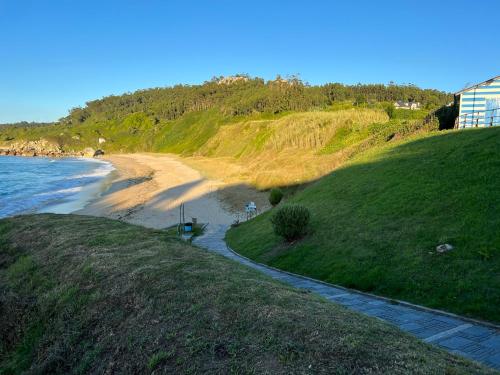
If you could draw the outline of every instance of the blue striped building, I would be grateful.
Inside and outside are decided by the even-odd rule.
[[[462,128],[479,127],[500,126],[500,76],[498,76],[455,93],[455,99],[459,106],[459,115],[456,121],[455,127],[460,129]]]

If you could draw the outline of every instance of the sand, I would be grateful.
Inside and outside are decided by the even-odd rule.
[[[243,220],[244,216],[244,204],[250,200],[256,201],[260,211],[269,208],[266,204],[267,194],[256,191],[244,185],[227,185],[220,181],[212,180],[204,177],[196,170],[183,163],[178,157],[162,154],[124,154],[105,157],[117,168],[108,178],[104,192],[98,198],[91,202],[84,208],[75,212],[77,214],[108,217],[152,228],[166,228],[179,223],[179,207],[184,202],[185,220],[190,221],[195,217],[199,223],[220,224],[231,224],[237,219]]]

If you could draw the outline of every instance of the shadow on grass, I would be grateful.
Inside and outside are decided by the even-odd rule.
[[[308,184],[282,187],[288,194],[284,201],[302,204],[311,209],[313,233],[295,244],[283,248],[282,241],[273,234],[267,213],[228,232],[228,240],[234,250],[255,260],[293,272],[354,288],[487,320],[500,321],[500,313],[497,308],[500,303],[500,218],[498,214],[500,207],[500,165],[498,153],[500,146],[500,128],[447,132],[397,144],[386,143],[388,148],[371,150],[326,176]],[[185,203],[185,219],[197,218],[199,223],[230,224],[236,219],[245,220],[244,205],[259,196],[264,202],[268,194],[260,195],[248,185],[240,184],[224,187],[187,199],[186,195],[207,181],[199,179],[157,193],[146,204],[129,207],[121,219],[137,224],[141,223],[141,217],[156,218],[156,228],[166,228],[179,222],[179,205]],[[440,243],[450,243],[456,248],[449,254],[437,255],[434,248]],[[132,186],[119,182],[121,190]],[[119,211],[120,207],[110,208]]]
[[[304,205],[311,210],[313,234],[291,246],[284,247],[281,240],[273,234],[268,213],[228,232],[229,243],[233,249],[255,260],[289,271],[349,287],[492,321],[500,321],[500,245],[500,195],[497,190],[500,185],[500,128],[448,132],[394,145],[382,150],[371,150],[328,175],[314,182],[291,198],[291,202]],[[437,254],[434,248],[441,243],[451,243],[455,249],[448,254]]]

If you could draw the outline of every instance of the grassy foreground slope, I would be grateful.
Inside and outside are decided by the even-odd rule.
[[[273,234],[269,220],[272,210],[228,232],[227,238],[233,249],[255,260],[290,271],[361,290],[491,321],[500,322],[500,196],[500,129],[492,128],[419,135],[403,142],[390,142],[383,147],[374,148],[294,196],[290,201],[308,206],[312,215],[312,232],[302,240],[290,245],[285,244]],[[456,249],[446,254],[437,254],[434,247],[443,243],[451,243]]]
[[[425,344],[381,322],[364,317],[312,295],[287,287],[256,272],[168,237],[165,233],[106,219],[67,215],[37,215],[0,220],[0,373],[147,373],[153,371],[157,373],[362,373],[461,374],[490,373],[488,370]]]

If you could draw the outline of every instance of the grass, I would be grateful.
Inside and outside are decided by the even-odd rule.
[[[410,120],[411,119],[423,119],[428,115],[428,111],[420,109],[420,110],[397,109],[396,109],[393,110],[392,116],[393,118]]]
[[[122,120],[105,120],[74,125],[55,125],[31,128],[7,127],[0,128],[0,142],[12,143],[28,140],[46,139],[68,151],[78,151],[88,147],[103,149],[105,153],[148,152],[173,153],[186,157],[195,157],[204,160],[197,165],[206,173],[215,172],[217,178],[232,182],[245,182],[262,189],[280,185],[290,185],[308,181],[325,174],[344,161],[352,152],[343,150],[373,135],[367,129],[370,125],[387,123],[388,117],[382,109],[350,108],[333,111],[315,111],[298,113],[264,114],[230,117],[224,115],[216,109],[188,113],[175,120],[156,122],[142,112],[130,114]],[[351,138],[330,152],[320,152],[342,133],[347,132],[359,134],[357,138]],[[106,142],[98,145],[98,137],[104,138]]]
[[[60,145],[66,151],[78,151],[88,147],[103,149],[105,153],[154,152],[177,154],[208,176],[230,183],[245,183],[261,189],[302,184],[321,177],[335,169],[360,152],[394,136],[403,137],[422,128],[422,118],[428,111],[396,111],[391,121],[381,105],[353,107],[352,103],[340,103],[324,110],[304,112],[287,112],[278,114],[258,113],[242,116],[229,116],[216,109],[188,113],[174,120],[162,121],[152,118],[141,112],[129,114],[122,120],[111,119],[94,122],[88,121],[78,125],[54,125],[29,128],[23,127],[0,127],[0,145],[29,140],[45,139],[54,144]],[[97,143],[99,136],[107,141],[102,144]]]
[[[427,124],[421,119],[423,111],[412,111],[421,113],[414,119],[388,118],[387,114],[380,109],[366,108],[351,108],[332,111],[323,111],[289,114],[278,119],[254,120],[222,125],[214,135],[196,152],[195,156],[183,160],[205,173],[209,177],[235,183],[245,182],[262,190],[277,187],[291,186],[310,182],[329,173],[360,153],[393,140],[403,139],[416,133],[426,133],[439,127],[435,121]]]
[[[382,124],[388,123],[388,116],[381,109],[351,108],[337,110],[332,112],[322,111],[289,114],[273,119],[253,119],[222,125],[218,130],[187,162],[210,177],[236,183],[244,182],[261,189],[267,189],[277,186],[294,185],[310,181],[326,174],[357,152],[357,147],[373,137]],[[325,148],[346,132],[360,134],[332,151],[324,152]]]
[[[148,369],[152,370],[159,366],[162,362],[168,358],[168,357],[173,355],[173,353],[168,353],[162,350],[152,355],[148,362]]]
[[[222,257],[192,247],[161,231],[151,230],[103,218],[45,214],[0,220],[0,334],[0,374],[27,373],[75,374],[84,373],[302,373],[480,374],[489,370],[428,345],[382,322],[356,314],[321,298],[289,287]]]
[[[195,152],[213,136],[221,125],[229,120],[223,117],[217,110],[209,110],[209,111],[189,113],[176,120],[167,122],[166,126],[162,127],[159,132],[154,143],[153,151],[160,152],[168,152],[186,155],[190,155]]]
[[[500,185],[500,129],[494,128],[418,135],[404,141],[392,141],[370,149],[346,165],[298,192],[289,202],[301,204],[311,209],[311,231],[303,240],[287,245],[273,233],[269,218],[272,211],[230,230],[227,235],[230,246],[238,252],[260,262],[318,279],[377,294],[494,322],[500,322],[500,218],[500,195],[498,189]],[[451,253],[436,254],[435,247],[443,243],[451,243],[455,248]]]

